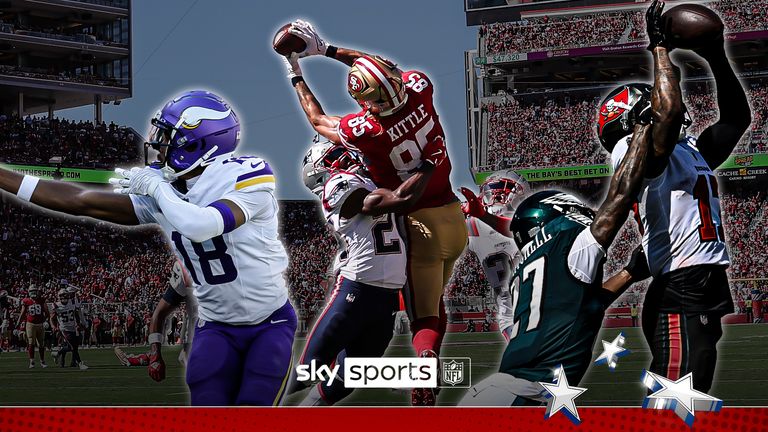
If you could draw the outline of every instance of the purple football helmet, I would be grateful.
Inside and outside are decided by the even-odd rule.
[[[151,121],[152,126],[145,148],[145,159],[148,159],[148,147],[159,151],[162,147],[167,147],[163,165],[171,168],[177,176],[183,175],[200,166],[206,166],[219,156],[231,154],[238,146],[240,135],[240,126],[238,118],[230,106],[221,98],[211,92],[195,90],[184,93],[166,104]],[[151,165],[162,169],[162,164],[155,162]]]

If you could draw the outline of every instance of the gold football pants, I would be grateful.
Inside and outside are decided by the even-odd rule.
[[[407,271],[408,280],[404,290],[405,301],[410,320],[413,321],[420,318],[439,316],[440,299],[452,273],[455,262],[462,253],[468,241],[465,219],[458,201],[440,207],[420,209],[405,216],[402,221],[405,225],[403,232],[406,236],[408,256]]]

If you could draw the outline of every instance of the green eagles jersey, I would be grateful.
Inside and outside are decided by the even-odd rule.
[[[589,366],[592,348],[601,326],[605,310],[613,300],[611,293],[602,288],[602,261],[592,284],[587,284],[575,278],[568,267],[568,255],[574,241],[581,232],[589,227],[590,219],[578,215],[567,215],[555,219],[541,229],[534,240],[522,250],[522,262],[518,264],[510,288],[513,304],[514,323],[510,335],[510,340],[501,360],[500,371],[531,381],[551,381],[554,369],[562,365],[570,383],[575,384],[579,382]]]

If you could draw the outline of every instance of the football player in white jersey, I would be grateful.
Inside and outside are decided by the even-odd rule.
[[[50,318],[54,334],[60,333],[62,343],[56,357],[57,361],[61,367],[65,367],[66,354],[71,351],[72,357],[69,367],[79,367],[81,371],[89,368],[81,360],[79,352],[81,325],[81,314],[79,306],[75,300],[74,292],[68,288],[61,288],[58,293],[58,301],[54,303],[53,311]]]
[[[341,239],[343,245],[333,265],[338,278],[330,297],[309,335],[297,366],[339,365],[339,374],[333,382],[320,382],[313,387],[301,404],[311,406],[332,405],[352,393],[353,389],[344,387],[343,366],[345,357],[382,357],[393,335],[395,315],[399,308],[399,294],[407,280],[406,271],[407,257],[405,243],[395,212],[404,212],[421,198],[432,176],[435,167],[444,161],[446,153],[441,139],[424,146],[421,163],[414,174],[394,191],[377,187],[368,176],[359,157],[345,147],[327,141],[315,144],[308,151],[303,162],[303,174],[305,185],[321,199],[324,217]],[[313,383],[300,380],[299,373],[290,384],[289,392],[300,390]]]
[[[277,405],[280,401],[290,369],[292,346],[297,321],[282,274],[287,265],[287,255],[279,237],[274,175],[267,162],[257,157],[233,157],[240,135],[240,124],[232,108],[218,96],[206,91],[188,91],[168,102],[154,117],[145,156],[149,157],[149,149],[158,150],[158,160],[149,167],[118,171],[124,178],[116,181],[121,188],[115,193],[84,189],[68,183],[48,181],[0,169],[0,188],[40,206],[70,214],[88,216],[125,225],[157,223],[165,230],[178,256],[192,279],[194,295],[198,300],[199,319],[187,369],[187,380],[193,405]],[[160,357],[161,335],[153,332],[148,338],[152,350]]]
[[[652,113],[654,151],[645,184],[637,199],[636,213],[641,223],[642,243],[653,279],[645,298],[642,321],[644,333],[652,352],[651,371],[674,380],[692,372],[694,388],[706,393],[711,386],[717,359],[716,345],[722,334],[721,317],[734,311],[725,268],[730,264],[724,237],[715,169],[726,160],[751,122],[751,112],[743,89],[729,63],[722,38],[696,51],[709,64],[717,89],[718,121],[702,132],[698,139],[684,133],[688,122],[685,118],[677,68],[670,61],[661,18],[663,4],[655,1],[649,9],[646,19],[651,42],[648,49],[653,53],[655,76],[654,87],[643,84],[627,84],[611,92],[601,106],[598,118],[598,134],[603,145],[610,153],[615,168],[624,157],[636,117],[651,114],[650,99],[679,108],[680,115],[665,118]]]
[[[525,197],[531,191],[528,182],[511,170],[506,170],[492,173],[480,186],[480,196],[476,196],[468,188],[460,188],[467,201],[462,207],[465,214],[469,238],[468,249],[475,253],[483,268],[496,302],[498,310],[497,317],[500,331],[508,341],[513,320],[509,311],[512,305],[508,288],[513,269],[513,260],[518,251],[510,232],[510,225],[514,211],[514,203]]]

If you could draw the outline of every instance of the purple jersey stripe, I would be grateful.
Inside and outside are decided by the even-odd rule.
[[[233,213],[229,207],[225,204],[221,202],[214,202],[208,206],[214,208],[222,215],[224,223],[224,229],[223,233],[227,233],[232,231],[236,228],[236,224],[235,217]]]
[[[274,175],[269,165],[265,161],[264,165],[266,165],[262,169],[245,174],[244,174],[236,178],[236,183],[245,180],[255,177],[265,175]]]

